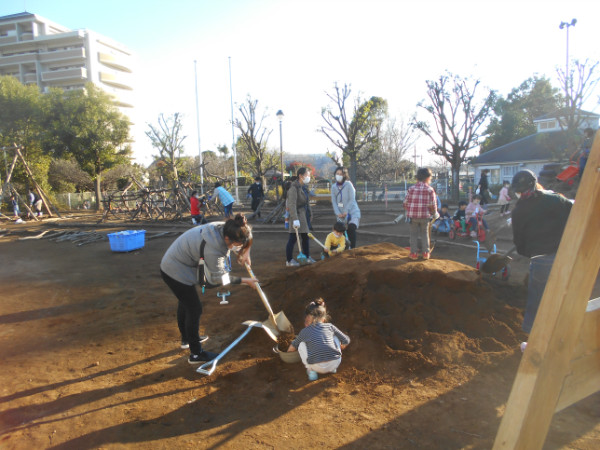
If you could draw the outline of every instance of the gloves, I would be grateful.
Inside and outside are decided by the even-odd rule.
[[[436,212],[432,214],[431,219],[431,221],[435,221],[435,220],[439,219],[440,216],[438,212],[436,210]]]
[[[294,220],[293,223],[293,227],[294,229],[298,229],[300,226],[300,221],[298,220]]]
[[[506,221],[507,225],[510,226],[512,225],[512,218],[508,218]]]

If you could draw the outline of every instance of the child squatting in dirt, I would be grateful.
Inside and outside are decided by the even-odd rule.
[[[291,352],[298,351],[301,359],[307,370],[308,380],[313,381],[318,380],[318,373],[335,373],[341,362],[342,351],[350,342],[350,338],[331,323],[328,323],[329,319],[324,300],[320,298],[308,304],[305,310],[305,327],[292,342],[287,351]]]
[[[325,243],[325,252],[327,256],[332,256],[340,253],[344,251],[346,246],[346,241],[345,234],[346,228],[344,223],[337,220],[333,227],[332,232],[328,234]]]

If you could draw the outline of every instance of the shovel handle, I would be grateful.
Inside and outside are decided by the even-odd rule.
[[[221,359],[234,347],[252,330],[252,326],[248,326],[246,330],[235,340],[212,360],[202,365],[195,371],[208,376],[212,374],[216,368],[216,366]]]
[[[297,239],[297,246],[298,244],[299,253],[302,254],[302,251],[300,241],[299,235],[298,228],[294,228]]]
[[[257,291],[261,300],[266,308],[269,314],[269,316],[274,325],[276,325],[276,320],[272,309],[269,303],[267,298],[259,284],[260,283],[255,283]],[[256,278],[249,264],[245,263],[246,270],[247,270],[249,274],[252,278]]]
[[[312,233],[308,233],[308,236],[312,239],[318,244],[325,250],[327,250],[327,249],[324,244],[321,243]]]

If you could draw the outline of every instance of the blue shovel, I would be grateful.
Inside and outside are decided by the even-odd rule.
[[[298,230],[299,229],[295,228],[295,231],[297,239],[297,243],[299,250],[299,254],[296,259],[300,265],[304,265],[308,263],[308,259],[307,256],[302,253],[299,235]]]

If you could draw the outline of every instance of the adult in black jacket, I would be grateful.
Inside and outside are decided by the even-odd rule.
[[[527,303],[523,323],[523,331],[530,333],[552,266],[573,202],[559,194],[549,191],[543,191],[532,171],[525,170],[517,173],[512,180],[512,188],[519,198],[512,213],[511,220],[514,241],[518,254],[531,258],[530,262]]]
[[[248,192],[252,199],[251,203],[251,207],[252,211],[256,213],[259,205],[264,196],[264,192],[260,177],[255,177],[255,182],[249,187]],[[258,212],[257,216],[260,217],[260,212]]]
[[[482,169],[480,180],[478,186],[479,191],[479,195],[481,195],[481,206],[488,204],[490,199],[489,194],[489,184],[488,175],[491,171],[488,169]]]

